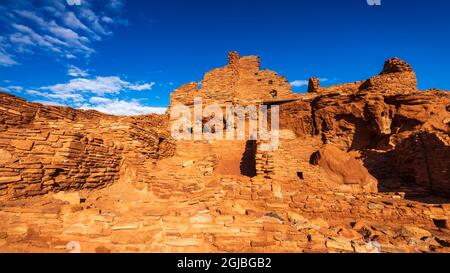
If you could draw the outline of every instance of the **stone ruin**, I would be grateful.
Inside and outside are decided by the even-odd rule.
[[[31,103],[11,95],[0,92],[0,252],[69,252],[74,241],[82,252],[392,252],[450,252],[450,235],[448,221],[450,214],[450,97],[449,92],[435,89],[418,91],[416,76],[411,66],[398,58],[387,60],[380,74],[369,79],[352,83],[323,87],[318,78],[310,78],[307,94],[294,94],[287,79],[270,70],[262,70],[259,56],[240,57],[236,52],[230,52],[227,66],[206,73],[201,83],[189,83],[171,93],[171,104],[166,114],[129,117],[112,116],[97,112]],[[280,107],[280,143],[278,149],[271,151],[261,150],[261,140],[174,140],[170,132],[173,121],[170,114],[175,105],[182,104],[192,108],[195,97],[201,97],[204,104],[215,103],[223,107],[231,105],[276,105]],[[380,246],[376,249],[371,242],[375,242]]]
[[[287,79],[270,70],[261,70],[260,58],[256,56],[239,57],[238,52],[230,52],[228,58],[228,63],[225,67],[216,69],[206,73],[201,83],[201,88],[199,88],[199,83],[190,83],[179,88],[171,94],[171,105],[181,104],[186,105],[192,105],[194,97],[201,97],[206,104],[214,102],[215,103],[223,104],[227,102],[237,102],[243,104],[250,102],[279,99],[296,97],[295,96]]]
[[[383,70],[380,74],[364,81],[360,81],[351,83],[341,84],[323,88],[320,87],[320,81],[318,78],[314,77],[309,80],[308,91],[309,93],[326,94],[338,93],[339,94],[356,94],[365,92],[376,93],[386,95],[414,94],[414,93],[418,94],[417,81],[416,75],[411,66],[404,61],[398,58],[393,58],[386,61],[384,65]]]

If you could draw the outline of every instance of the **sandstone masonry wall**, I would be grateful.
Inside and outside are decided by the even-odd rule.
[[[110,116],[91,111],[82,111],[61,107],[44,106],[27,102],[16,97],[0,93],[0,195],[4,198],[14,198],[44,194],[52,191],[71,190],[78,190],[88,188],[101,188],[118,180],[121,167],[129,151],[133,151],[149,159],[156,159],[163,155],[170,155],[171,144],[167,144],[168,135],[157,131],[149,126],[152,117],[140,118],[123,118]]]
[[[321,87],[319,78],[314,77],[309,80],[308,93],[324,94],[355,94],[359,92],[366,92],[390,95],[409,94],[417,94],[418,92],[416,75],[410,64],[398,58],[392,58],[385,62],[382,72],[378,75],[370,78],[364,81],[359,81],[351,83],[340,84],[327,87]]]
[[[238,53],[234,52],[230,52],[228,65],[222,68],[215,69],[206,73],[201,83],[201,89],[196,88],[199,84],[193,83],[183,86],[176,90],[171,96],[171,106],[180,103],[187,105],[192,105],[190,104],[192,94],[197,97],[202,97],[205,104],[214,103],[224,104],[233,101],[241,101],[246,102],[297,97],[292,91],[291,87],[287,79],[270,70],[261,70],[260,58],[256,56],[251,56],[239,57]]]

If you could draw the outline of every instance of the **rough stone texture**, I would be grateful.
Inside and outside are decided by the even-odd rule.
[[[221,106],[259,104],[280,105],[280,146],[271,152],[260,149],[265,141],[211,141],[205,140],[175,141],[168,135],[171,122],[168,116],[115,117],[92,111],[83,111],[62,107],[43,106],[0,92],[0,252],[7,252],[203,252],[355,252],[359,253],[450,252],[450,235],[448,220],[450,216],[449,149],[450,98],[448,92],[435,89],[418,91],[414,73],[410,65],[398,59],[387,60],[381,74],[365,81],[320,88],[320,81],[312,81],[312,91],[306,94],[294,94],[287,80],[268,70],[261,70],[259,57],[241,57],[233,51],[226,66],[206,73],[201,85],[193,82],[176,90],[171,97],[171,106],[178,104],[192,106],[194,97],[201,96],[206,104],[214,102]],[[317,165],[310,157],[321,154]]]
[[[308,92],[312,93],[327,94],[355,94],[361,92],[375,92],[381,94],[391,95],[404,94],[409,94],[418,93],[416,76],[411,65],[398,58],[392,58],[385,62],[382,72],[378,75],[364,81],[359,81],[351,83],[340,84],[328,87],[321,87],[319,79],[315,77],[311,78],[308,87]]]
[[[308,93],[316,93],[320,92],[320,79],[317,78],[317,77],[313,77],[309,79],[308,86]]]
[[[125,118],[110,116],[90,111],[83,111],[60,107],[44,106],[27,102],[19,98],[0,93],[0,197],[6,199],[39,195],[54,191],[69,190],[78,190],[88,188],[100,188],[117,181],[120,177],[120,173],[129,165],[134,163],[136,156],[152,160],[156,160],[161,157],[171,155],[173,148],[170,142],[168,132],[159,131],[155,129],[163,123],[164,117],[154,116]]]
[[[366,168],[363,166],[362,161],[360,161],[333,145],[327,144],[320,149],[320,150],[311,156],[311,164],[319,166],[324,169],[327,174],[327,180],[331,181],[340,185],[342,185],[339,190],[342,191],[355,192],[359,190],[366,192],[377,192],[377,181],[374,177],[370,175]]]
[[[192,97],[201,97],[205,103],[214,102],[220,104],[233,101],[246,101],[282,99],[296,97],[296,94],[292,92],[291,87],[287,79],[270,70],[261,70],[260,58],[256,56],[250,56],[240,57],[236,51],[229,53],[229,64],[222,68],[215,69],[206,73],[201,83],[201,89],[198,88],[199,83],[190,83],[179,88],[171,94],[171,105],[175,105],[180,103],[184,105],[191,105],[193,102]]]
[[[373,77],[366,81],[360,86],[360,90],[370,91],[372,92],[376,91],[376,92],[389,95],[404,94],[411,94],[418,93],[416,76],[411,66],[407,63],[397,58],[389,59],[385,63],[382,73],[378,76]]]

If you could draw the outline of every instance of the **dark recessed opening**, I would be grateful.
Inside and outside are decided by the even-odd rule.
[[[85,203],[86,202],[86,198],[80,198],[80,203]]]
[[[442,240],[438,238],[436,238],[436,240],[441,246],[446,247],[450,247],[450,243],[444,240]]]
[[[55,169],[55,171],[53,175],[50,176],[55,177],[56,177],[61,175],[65,170],[62,168],[59,168]]]
[[[278,94],[277,90],[272,90],[270,93],[270,95],[273,97],[271,98],[275,98],[279,95]]]
[[[257,175],[256,168],[256,153],[257,145],[255,140],[249,140],[246,142],[246,146],[245,151],[241,160],[240,166],[241,174],[248,177],[254,177]]]
[[[304,176],[303,172],[298,171],[297,173],[297,177],[302,180],[304,180]]]
[[[436,227],[441,228],[446,228],[448,227],[447,222],[447,220],[441,219],[433,219],[433,222]]]

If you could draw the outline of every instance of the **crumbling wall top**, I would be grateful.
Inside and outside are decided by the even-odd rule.
[[[387,60],[384,65],[383,70],[381,74],[385,74],[403,72],[413,72],[413,69],[411,65],[404,61],[398,58],[392,58],[388,60]]]

